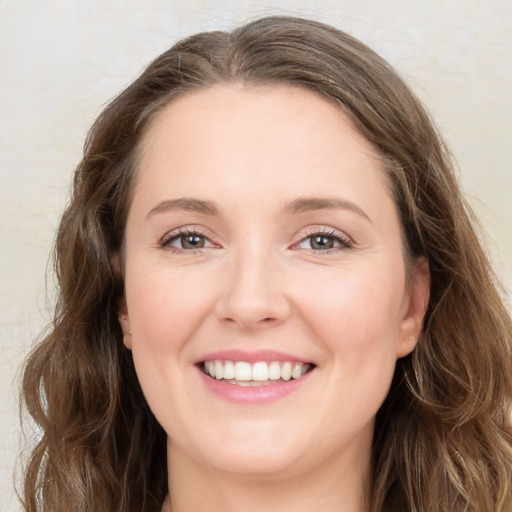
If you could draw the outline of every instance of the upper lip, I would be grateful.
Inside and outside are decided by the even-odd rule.
[[[250,363],[262,362],[283,361],[303,363],[311,363],[311,362],[290,354],[273,350],[260,350],[250,351],[235,349],[227,350],[211,352],[205,355],[196,361],[195,364],[207,361],[221,360],[236,361],[242,361]]]

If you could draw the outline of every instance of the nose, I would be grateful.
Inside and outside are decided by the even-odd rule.
[[[285,292],[283,271],[270,254],[261,254],[261,250],[248,253],[237,255],[230,264],[222,283],[216,307],[216,315],[221,322],[235,326],[243,330],[263,330],[282,324],[290,315],[290,304]]]

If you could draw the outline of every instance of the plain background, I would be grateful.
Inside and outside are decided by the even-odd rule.
[[[462,185],[488,233],[488,246],[496,269],[510,294],[512,287],[512,72],[511,3],[507,0],[364,0],[326,1],[174,0],[0,0],[0,294],[0,510],[20,510],[13,489],[15,465],[23,440],[18,417],[18,391],[21,361],[51,317],[53,282],[49,257],[60,213],[66,203],[72,171],[79,160],[85,134],[104,104],[139,74],[147,63],[181,37],[207,29],[230,29],[240,23],[267,14],[297,14],[332,24],[364,40],[397,68],[428,107],[457,159]]]

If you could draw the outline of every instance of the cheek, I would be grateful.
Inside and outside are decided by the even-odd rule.
[[[162,267],[149,272],[134,267],[126,276],[126,297],[132,335],[132,354],[137,376],[146,399],[157,419],[167,432],[176,432],[181,430],[177,424],[181,416],[176,411],[190,409],[194,401],[188,396],[190,389],[184,383],[184,369],[190,362],[188,341],[194,336],[207,310],[208,297],[204,289],[204,278],[200,279],[185,270],[174,272]]]
[[[321,291],[322,280],[318,280],[314,283],[304,283],[303,290],[318,289],[319,293],[302,295],[301,310],[310,328],[314,330],[314,337],[329,350],[333,364],[338,366],[340,379],[346,378],[348,372],[355,383],[357,380],[368,381],[374,376],[382,375],[387,380],[393,372],[396,359],[396,348],[398,339],[403,302],[404,278],[398,273],[372,271],[363,268],[356,271],[352,269],[333,273]]]
[[[315,312],[314,318],[319,318],[317,324],[324,326],[328,329],[354,333],[351,338],[357,337],[361,343],[370,342],[375,338],[369,334],[381,332],[383,336],[387,330],[397,333],[401,314],[404,285],[402,279],[390,278],[383,273],[377,274],[363,271],[356,272],[352,271],[333,273],[325,284],[324,290],[319,290],[319,282],[313,283],[305,283],[304,289],[311,290],[317,289],[319,293],[311,294],[304,294],[303,303],[308,305],[303,309]]]
[[[176,349],[191,337],[207,312],[211,300],[205,291],[204,284],[204,277],[196,276],[192,273],[187,273],[185,268],[175,272],[163,268],[149,273],[132,272],[134,279],[127,278],[126,285],[126,291],[128,310],[132,331],[134,345],[141,344],[147,348],[163,352]]]
[[[318,275],[310,282],[303,281],[300,309],[306,328],[310,329],[310,336],[323,350],[319,365],[327,381],[322,392],[315,400],[315,407],[326,435],[319,449],[332,453],[332,444],[338,445],[372,423],[388,392],[396,366],[395,344],[397,339],[403,294],[402,281],[398,275],[391,276],[385,272],[370,272],[369,268],[356,269],[352,267],[334,272],[324,278]],[[317,290],[317,293],[306,293],[307,290]]]

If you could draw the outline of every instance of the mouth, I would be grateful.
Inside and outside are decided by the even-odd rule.
[[[248,387],[256,387],[273,385],[300,379],[306,374],[314,369],[315,365],[311,363],[296,362],[288,361],[260,361],[252,363],[245,361],[217,360],[208,360],[198,363],[198,367],[204,374],[212,379],[237,386]]]

